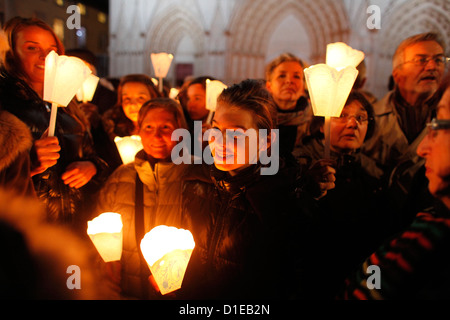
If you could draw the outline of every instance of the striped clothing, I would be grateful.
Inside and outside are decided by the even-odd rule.
[[[336,298],[341,299],[357,300],[424,299],[450,299],[450,211],[445,208],[436,213],[419,213],[409,227],[397,236],[390,239],[368,258],[364,262],[346,281],[344,291]],[[374,271],[370,266],[377,266]]]

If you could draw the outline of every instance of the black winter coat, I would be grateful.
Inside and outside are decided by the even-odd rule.
[[[252,165],[234,177],[211,166],[211,180],[201,179],[185,181],[183,189],[183,210],[192,220],[192,230],[196,246],[187,269],[180,297],[188,299],[281,299],[291,297],[301,284],[294,282],[298,266],[297,262],[301,256],[298,247],[303,243],[300,239],[302,233],[301,212],[296,208],[295,187],[298,171],[297,165],[285,166],[274,176],[261,176],[259,165]]]
[[[48,168],[44,173],[33,176],[33,181],[37,195],[46,204],[48,219],[55,222],[64,223],[72,223],[79,217],[74,217],[75,214],[81,214],[84,209],[83,202],[91,202],[85,198],[88,194],[93,194],[98,188],[105,178],[102,174],[107,171],[107,164],[97,156],[88,131],[84,129],[82,124],[73,115],[77,112],[70,112],[69,108],[79,108],[76,104],[71,103],[67,108],[58,108],[55,133],[61,147],[60,158],[55,166]],[[0,70],[0,104],[3,109],[8,111],[24,122],[30,129],[34,140],[39,139],[49,127],[50,111],[50,106],[45,102],[22,80],[12,77],[6,71]],[[80,189],[71,188],[63,183],[61,176],[69,164],[76,161],[90,161],[96,165],[98,174],[86,185]],[[32,147],[31,154],[32,167],[38,167],[36,152]]]

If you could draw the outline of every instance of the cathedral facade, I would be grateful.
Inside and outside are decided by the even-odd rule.
[[[302,59],[309,65],[325,62],[327,43],[344,42],[354,48],[364,52],[367,71],[367,82],[365,88],[380,98],[387,92],[393,54],[398,44],[405,38],[414,34],[430,31],[437,32],[446,43],[447,51],[450,46],[450,0],[253,0],[110,0],[109,21],[109,71],[112,78],[134,73],[154,74],[150,58],[151,53],[165,52],[174,54],[174,58],[167,79],[173,86],[180,85],[187,75],[208,75],[221,80],[229,85],[248,78],[264,78],[264,68],[269,61],[282,52],[291,52]]]

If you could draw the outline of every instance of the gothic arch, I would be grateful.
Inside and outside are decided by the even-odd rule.
[[[196,58],[200,57],[204,54],[205,48],[205,42],[203,26],[198,22],[195,16],[192,16],[190,12],[178,6],[179,7],[174,7],[158,15],[160,17],[151,23],[152,27],[147,34],[145,48],[145,55],[149,57],[152,52],[162,52],[175,53],[180,42],[184,37],[188,36],[193,40],[196,50]],[[146,59],[144,67],[146,72],[151,74],[152,67],[150,59]]]
[[[228,65],[232,66],[227,72],[227,78],[234,82],[242,80],[242,78],[252,76],[263,76],[265,55],[271,32],[279,23],[285,17],[292,14],[303,23],[308,34],[312,52],[310,57],[306,57],[312,64],[324,60],[327,43],[339,41],[347,41],[350,30],[345,7],[342,2],[325,0],[307,1],[292,0],[281,2],[274,0],[246,0],[238,3],[230,22],[228,48]]]

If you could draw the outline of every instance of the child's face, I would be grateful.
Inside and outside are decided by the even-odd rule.
[[[128,82],[123,85],[122,90],[122,107],[125,114],[129,119],[137,124],[139,111],[145,102],[151,99],[151,95],[147,88],[143,83],[137,82]]]
[[[213,129],[209,141],[215,165],[219,170],[231,172],[232,175],[254,163],[258,155],[259,141],[259,133],[254,121],[254,117],[252,112],[239,108],[219,103],[218,103],[212,124]]]

